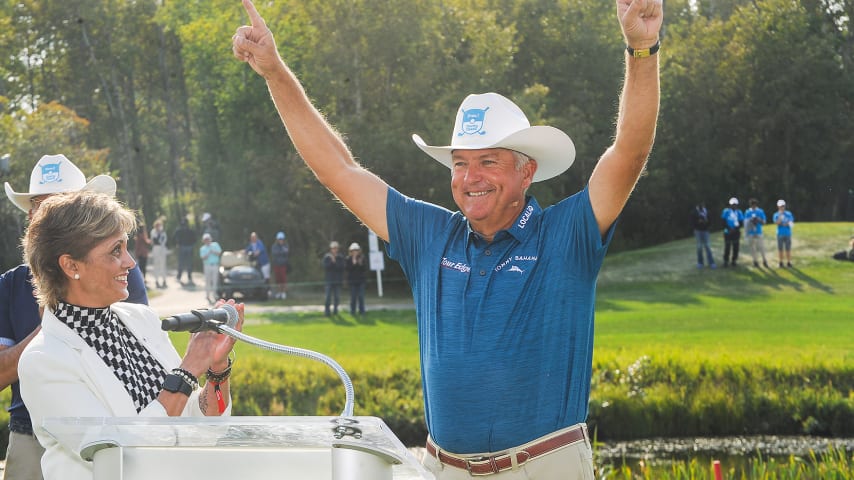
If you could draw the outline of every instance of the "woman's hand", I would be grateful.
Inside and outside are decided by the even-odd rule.
[[[224,371],[228,365],[228,356],[231,351],[236,340],[225,334],[221,334],[213,331],[202,331],[191,335],[181,367],[198,377],[204,374],[209,369],[216,372]],[[244,303],[236,303],[233,299],[226,302],[220,299],[213,308],[217,308],[226,303],[234,306],[238,313],[238,322],[233,329],[241,331],[244,319]]]

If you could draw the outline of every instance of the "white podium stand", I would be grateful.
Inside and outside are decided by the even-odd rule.
[[[147,418],[134,417],[130,418],[47,418],[43,427],[59,442],[81,455],[84,460],[93,462],[93,480],[186,480],[190,479],[221,480],[429,480],[434,478],[404,446],[380,418],[372,417],[265,417]]]

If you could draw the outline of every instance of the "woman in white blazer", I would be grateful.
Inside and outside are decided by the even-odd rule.
[[[136,264],[127,250],[128,233],[135,230],[135,215],[112,198],[99,193],[82,192],[53,196],[45,201],[31,222],[23,241],[25,259],[30,264],[39,304],[44,308],[41,330],[20,356],[18,369],[22,396],[30,411],[36,436],[46,450],[41,463],[45,480],[92,479],[92,465],[79,457],[77,445],[63,445],[45,431],[42,424],[46,417],[193,416],[230,414],[230,353],[235,342],[230,337],[210,331],[192,334],[183,359],[174,349],[155,312],[146,306],[122,303],[127,296],[127,272]],[[243,304],[236,304],[240,319],[236,328],[242,328]],[[207,382],[200,388],[197,378],[207,374]]]

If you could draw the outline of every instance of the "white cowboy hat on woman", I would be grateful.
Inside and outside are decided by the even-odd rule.
[[[575,157],[575,147],[569,136],[557,128],[546,126],[531,126],[528,119],[518,106],[504,96],[492,92],[481,94],[472,94],[465,98],[458,110],[450,146],[429,146],[418,134],[413,134],[412,139],[423,151],[447,167],[452,168],[452,151],[458,149],[473,150],[495,148],[504,148],[522,153],[537,161],[537,169],[533,178],[534,182],[543,181],[561,174],[572,165]]]
[[[116,181],[108,175],[98,175],[87,183],[86,178],[82,171],[62,154],[42,156],[32,171],[30,179],[29,193],[16,193],[7,181],[4,184],[6,195],[17,207],[25,212],[29,212],[32,207],[31,199],[35,197],[59,193],[87,190],[104,193],[114,197],[116,190]]]

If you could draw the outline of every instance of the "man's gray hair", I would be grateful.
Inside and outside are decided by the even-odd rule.
[[[520,170],[531,160],[530,157],[523,153],[511,149],[511,151],[516,161],[516,170]]]

